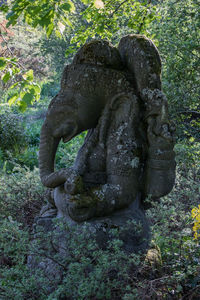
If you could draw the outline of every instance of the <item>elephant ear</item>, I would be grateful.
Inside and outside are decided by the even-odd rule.
[[[156,47],[152,41],[144,36],[133,34],[122,37],[120,41],[118,48],[118,50],[121,56],[123,63],[126,67],[126,68],[133,77],[129,80],[134,88],[136,88],[137,93],[141,100],[144,105],[144,119],[151,116],[160,116],[161,120],[168,122],[167,104],[167,100],[165,96],[161,90],[161,61],[159,53]]]
[[[144,178],[145,185],[144,192],[144,197],[150,193],[154,200],[163,196],[170,192],[173,186],[175,177],[175,164],[173,148],[174,143],[173,136],[174,129],[168,118],[168,109],[167,100],[161,89],[161,80],[160,76],[161,72],[161,60],[157,49],[151,40],[143,36],[137,35],[127,35],[121,39],[118,48],[120,54],[123,62],[126,68],[133,78],[129,80],[136,89],[139,97],[143,104],[143,118],[146,129],[146,138],[147,146],[146,153],[147,157]]]
[[[161,81],[160,77],[161,71],[161,60],[158,51],[156,47],[151,40],[143,36],[139,35],[132,34],[123,37],[120,41],[118,48],[120,54],[122,59],[123,63],[132,75],[133,79],[132,85],[136,88],[139,96],[143,89],[157,89],[161,90]]]

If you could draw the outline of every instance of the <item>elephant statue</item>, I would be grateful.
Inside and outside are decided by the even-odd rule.
[[[146,205],[145,198],[150,194],[153,201],[169,193],[174,185],[175,175],[175,155],[173,150],[175,125],[168,118],[167,100],[161,89],[161,60],[157,49],[151,40],[143,36],[137,35],[127,35],[121,39],[117,49],[107,41],[95,40],[87,43],[79,49],[71,64],[66,66],[63,72],[60,92],[51,100],[41,132],[39,156],[39,164],[41,180],[44,186],[51,189],[52,201],[57,211],[57,216],[64,217],[69,217],[76,222],[81,222],[95,218],[111,215],[115,212],[133,205],[135,210],[143,211]],[[79,151],[73,167],[54,171],[54,164],[57,147],[61,140],[65,143],[85,130],[88,130],[84,143]]]

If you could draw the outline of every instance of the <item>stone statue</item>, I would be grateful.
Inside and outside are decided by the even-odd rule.
[[[151,202],[169,193],[173,186],[175,178],[175,164],[173,148],[174,142],[173,134],[176,127],[168,120],[167,100],[161,89],[161,60],[157,49],[151,40],[139,35],[127,35],[121,39],[118,48],[113,47],[108,41],[95,40],[85,44],[76,54],[71,64],[66,66],[62,76],[60,92],[54,97],[49,106],[41,132],[39,159],[40,174],[43,185],[51,189],[51,196],[49,200],[56,209],[56,216],[65,218],[73,223],[86,221],[92,224],[103,223],[107,220],[120,226],[121,222],[132,218],[142,223],[144,237],[148,226],[143,212],[146,206],[145,198],[151,194]],[[57,148],[60,141],[67,142],[84,130],[88,130],[84,143],[79,151],[73,167],[54,171],[54,161]]]

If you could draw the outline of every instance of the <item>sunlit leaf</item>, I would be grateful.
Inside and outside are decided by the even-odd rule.
[[[33,71],[31,68],[29,71],[24,74],[23,73],[23,77],[25,80],[32,81],[33,79]]]
[[[0,57],[0,71],[4,69],[6,67],[7,63],[7,60],[6,62],[5,58]]]
[[[4,83],[7,83],[11,77],[11,73],[9,72],[8,72],[2,76],[2,79]]]
[[[19,107],[19,109],[22,113],[26,111],[27,107],[27,106],[26,102],[22,101],[20,101],[17,103]]]
[[[86,4],[90,4],[91,0],[81,0],[82,3],[88,5]]]
[[[46,32],[47,37],[48,37],[52,34],[54,27],[54,23],[53,22],[49,25],[48,26]]]
[[[10,106],[14,104],[16,101],[18,97],[18,93],[16,93],[10,97],[8,101],[8,103]]]
[[[37,84],[31,84],[33,85],[29,85],[29,89],[33,89],[36,94],[41,92],[41,89],[39,85]]]
[[[55,30],[55,33],[57,37],[61,39],[62,37],[62,36],[59,30]]]

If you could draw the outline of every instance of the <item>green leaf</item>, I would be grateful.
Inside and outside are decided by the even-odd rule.
[[[7,83],[11,77],[11,72],[8,72],[2,76],[2,79],[4,83]]]
[[[48,37],[52,34],[54,27],[54,23],[53,22],[49,25],[48,26],[46,32],[47,37],[50,38]]]
[[[81,0],[82,3],[86,5],[89,4],[90,4],[91,0]]]
[[[18,60],[18,59],[14,57],[15,58],[11,58],[10,61],[13,62],[17,62]]]
[[[6,67],[7,63],[6,59],[2,57],[0,57],[0,72],[2,70]]]
[[[61,5],[60,8],[62,10],[66,11],[70,11],[71,5],[69,3],[65,3]]]
[[[36,84],[28,86],[29,92],[34,95],[35,100],[39,100],[40,96],[41,88],[40,89],[39,85]]]
[[[62,36],[59,30],[55,30],[55,33],[57,37],[61,39],[62,37]]]
[[[75,9],[75,8],[74,4],[70,1],[67,2],[69,3],[65,3],[59,6],[61,7],[58,7],[62,10],[69,12],[76,10]]]
[[[32,81],[33,79],[33,71],[31,68],[29,71],[24,74],[23,73],[23,78],[28,81]]]
[[[32,93],[39,94],[40,94],[41,90],[40,86],[37,84],[35,83],[31,85],[30,84],[29,89],[32,90],[33,88],[34,92]]]
[[[18,93],[13,94],[10,98],[9,97],[8,103],[10,106],[14,104],[18,98]]]
[[[12,69],[13,75],[20,73],[18,72],[20,72],[20,68],[14,68]]]
[[[10,85],[10,89],[13,89],[19,85],[19,82],[14,83],[11,87]]]
[[[2,6],[1,4],[0,10],[1,12],[6,13],[7,13],[9,9],[8,5],[4,4]]]
[[[22,101],[19,101],[18,103],[19,109],[21,112],[25,112],[27,108],[27,106],[26,102]]]
[[[25,102],[27,105],[32,104],[32,103],[34,99],[34,94],[33,94],[29,92],[25,93],[25,94],[22,98],[22,102]]]

